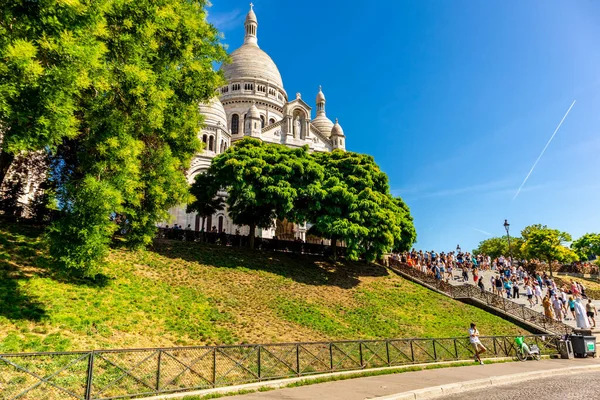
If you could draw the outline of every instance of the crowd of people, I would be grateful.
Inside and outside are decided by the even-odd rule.
[[[413,251],[394,255],[392,257],[434,277],[438,280],[472,282],[484,291],[489,283],[487,290],[509,299],[516,299],[523,295],[527,297],[528,305],[532,308],[541,303],[545,315],[560,322],[571,319],[575,320],[578,327],[585,329],[596,326],[595,318],[598,312],[591,299],[587,299],[584,285],[579,281],[573,280],[569,283],[557,284],[556,280],[544,273],[529,274],[524,267],[524,262],[502,256],[495,258],[485,255],[474,255],[468,252],[454,251],[448,253],[431,251]],[[491,271],[489,278],[486,283],[483,275],[483,271]]]

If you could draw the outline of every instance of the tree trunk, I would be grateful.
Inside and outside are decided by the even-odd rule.
[[[255,224],[250,224],[249,227],[249,247],[250,249],[254,249],[255,236],[256,226]]]
[[[332,236],[331,240],[331,244],[332,256],[333,260],[336,260],[337,258],[337,237],[333,236]]]
[[[3,151],[0,150],[0,188],[2,187],[3,183],[14,158],[14,155],[10,153]]]
[[[550,277],[553,278],[552,263],[551,259],[549,257],[548,261],[548,265],[550,273]]]

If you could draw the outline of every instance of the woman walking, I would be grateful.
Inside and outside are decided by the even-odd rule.
[[[542,303],[543,307],[545,316],[551,319],[554,319],[554,317],[552,309],[552,304],[548,294],[543,298]]]

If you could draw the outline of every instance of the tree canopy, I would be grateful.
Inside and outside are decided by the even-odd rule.
[[[33,4],[23,1],[5,3],[0,18],[0,123],[5,135],[0,163],[0,180],[14,155],[21,151],[48,150],[51,161],[50,177],[56,185],[56,194],[61,213],[51,230],[51,253],[65,266],[93,275],[107,252],[110,239],[117,228],[126,233],[125,240],[130,246],[146,245],[154,235],[157,222],[168,218],[167,210],[175,205],[188,202],[189,195],[185,172],[193,155],[202,147],[197,135],[202,118],[198,112],[198,103],[208,101],[223,82],[222,76],[213,70],[213,63],[226,60],[227,56],[216,29],[206,22],[205,0],[119,1],[50,1]]]
[[[372,260],[393,249],[399,251],[408,250],[417,237],[409,209],[401,198],[393,198],[389,192],[387,177],[378,167],[371,156],[337,150],[325,153],[309,153],[307,147],[292,149],[281,145],[265,143],[257,139],[245,138],[214,159],[208,172],[228,194],[227,203],[229,212],[235,224],[250,226],[250,241],[254,237],[256,228],[270,228],[276,219],[285,219],[299,223],[307,222],[312,225],[311,232],[332,240],[334,255],[337,241],[343,241],[347,247],[347,257],[356,259],[360,256]],[[197,184],[193,186],[193,192],[199,189]]]
[[[525,241],[522,251],[531,258],[536,258],[547,262],[552,276],[552,262],[556,260],[560,262],[572,262],[576,260],[577,256],[571,249],[567,248],[564,244],[571,241],[571,235],[565,232],[539,225],[534,225],[526,227],[522,232],[522,236]]]
[[[582,236],[571,244],[571,248],[575,251],[581,261],[586,261],[590,259],[594,256],[600,256],[600,233],[587,233]]]
[[[472,252],[476,255],[483,254],[490,256],[492,258],[497,258],[501,256],[507,257],[512,253],[513,258],[518,259],[525,258],[521,249],[524,243],[523,239],[519,237],[510,237],[510,249],[507,235],[501,237],[493,237],[480,242],[477,248]]]

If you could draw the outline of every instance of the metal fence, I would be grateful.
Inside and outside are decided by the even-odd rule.
[[[203,232],[187,230],[178,230],[158,228],[157,238],[195,242],[237,247],[248,247],[249,237],[244,235],[213,232]],[[332,255],[332,250],[331,246],[319,243],[312,243],[294,240],[270,239],[255,237],[255,248],[261,250],[275,251],[324,256]],[[336,255],[343,257],[346,253],[346,249],[341,242],[336,248]]]
[[[482,291],[479,287],[465,283],[459,286],[455,286],[403,263],[394,260],[390,260],[390,267],[423,283],[449,295],[454,298],[459,300],[464,299],[474,299],[486,305],[494,308],[517,319],[538,327],[543,331],[550,332],[557,334],[568,334],[573,332],[573,328],[566,324],[559,322],[525,306],[488,291]]]
[[[400,339],[221,346],[91,351],[83,352],[0,354],[0,398],[20,400],[61,399],[103,400],[128,398],[228,386],[283,378],[298,377],[325,373],[443,361],[470,359],[474,353],[467,337],[462,338]],[[515,356],[515,336],[480,337],[488,351],[485,355],[489,358]],[[538,345],[544,355],[558,354],[559,336],[526,335],[526,343]]]

